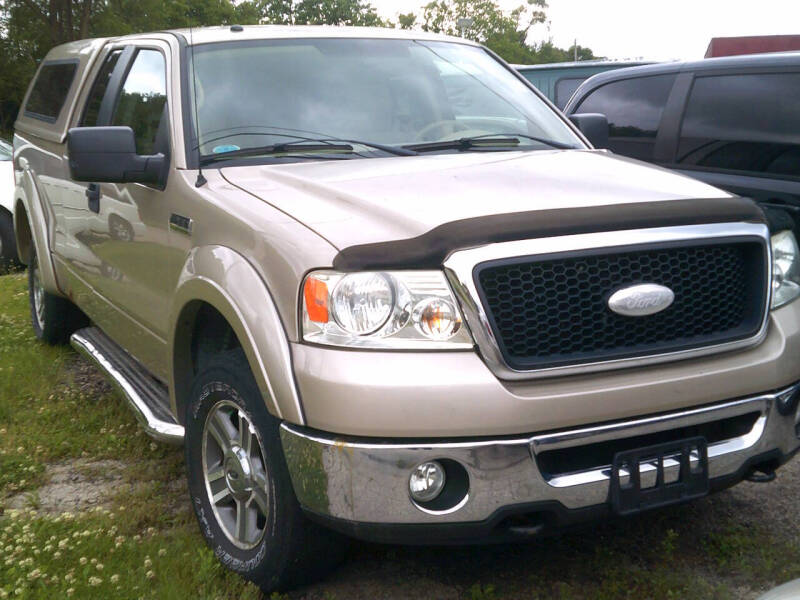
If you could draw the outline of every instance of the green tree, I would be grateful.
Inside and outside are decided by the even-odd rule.
[[[527,40],[532,27],[546,21],[547,0],[529,0],[524,4],[509,12],[503,11],[496,0],[433,0],[423,8],[422,23],[422,30],[451,35],[463,35],[468,38],[486,45],[510,63],[532,64],[573,60],[574,47],[567,50],[555,47],[550,40],[537,44],[529,44]],[[411,28],[416,21],[415,15],[400,15],[400,26],[406,28]],[[592,50],[578,46],[579,61],[594,58]],[[462,30],[458,27],[460,19],[468,19],[470,24]],[[403,23],[411,23],[407,27]]]
[[[376,9],[368,2],[361,0],[257,0],[256,4],[258,8],[261,22],[265,23],[299,25],[309,24],[314,25],[324,24],[329,25],[381,26],[387,25],[378,15]]]
[[[417,18],[415,14],[411,13],[405,14],[398,14],[398,24],[399,28],[404,29],[412,29],[416,24]]]
[[[545,11],[547,5],[545,0],[531,0],[510,12],[503,11],[495,0],[435,0],[424,6],[422,30],[460,36],[459,19],[466,18],[471,19],[471,24],[463,30],[465,37],[479,42],[486,43],[496,36],[508,36],[516,33],[521,39],[523,44],[528,32],[533,25],[544,22],[546,18]]]

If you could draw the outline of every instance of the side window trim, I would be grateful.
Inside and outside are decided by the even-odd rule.
[[[680,132],[686,107],[695,76],[693,71],[678,72],[663,112],[658,131],[654,151],[654,159],[656,163],[669,164],[674,162],[677,154]]]
[[[133,59],[137,50],[135,46],[130,45],[125,47],[115,67],[110,79],[98,115],[97,126],[105,126],[109,125],[120,94],[122,89],[122,85],[133,62]]]

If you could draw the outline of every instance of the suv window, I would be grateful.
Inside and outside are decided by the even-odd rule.
[[[121,50],[115,50],[107,56],[92,86],[86,105],[81,123],[82,126],[94,126],[98,125],[98,118],[103,99],[114,69],[122,52]]]
[[[11,145],[0,139],[0,161],[8,161],[12,160],[13,156],[13,150]]]
[[[563,110],[570,98],[578,88],[582,82],[586,80],[589,77],[580,77],[576,78],[563,78],[558,80],[555,85],[555,102],[556,106]]]
[[[800,104],[797,99],[797,92],[800,88],[800,73],[746,74],[700,77],[695,80],[682,124],[677,161],[682,164],[713,169],[722,169],[774,175],[800,176]]]
[[[584,99],[573,112],[578,113],[601,113],[607,116],[609,123],[609,148],[620,154],[647,161],[653,161],[655,143],[662,114],[675,79],[675,74],[668,74],[630,79],[612,82],[597,89]]]
[[[152,154],[166,102],[166,73],[164,56],[157,50],[141,49],[137,54],[124,83],[112,120],[112,125],[127,125],[133,129],[136,141],[137,153],[145,155]]]
[[[77,61],[55,62],[44,63],[40,69],[25,107],[25,115],[52,122],[56,121],[63,106],[77,69]]]

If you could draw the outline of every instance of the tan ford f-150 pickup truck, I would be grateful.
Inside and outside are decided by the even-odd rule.
[[[587,139],[602,132],[602,116],[588,114],[572,124],[515,71],[485,48],[462,39],[384,29],[251,27],[234,26],[81,41],[54,48],[44,59],[28,92],[14,133],[15,227],[19,256],[28,264],[33,328],[43,341],[71,342],[114,380],[151,436],[184,444],[190,493],[202,533],[223,564],[270,591],[303,582],[333,562],[341,545],[337,532],[384,542],[426,543],[531,539],[567,526],[682,502],[746,480],[766,480],[797,451],[800,359],[800,254],[790,221],[771,216],[754,203],[676,174],[592,148]]]

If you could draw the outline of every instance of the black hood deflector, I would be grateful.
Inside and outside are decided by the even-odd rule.
[[[353,246],[340,250],[333,262],[333,267],[340,271],[372,270],[439,269],[449,254],[456,250],[509,241],[608,231],[705,224],[725,222],[767,222],[761,209],[753,200],[736,197],[728,197],[719,199],[679,200],[618,204],[578,208],[540,210],[485,216],[448,222],[414,238]]]

